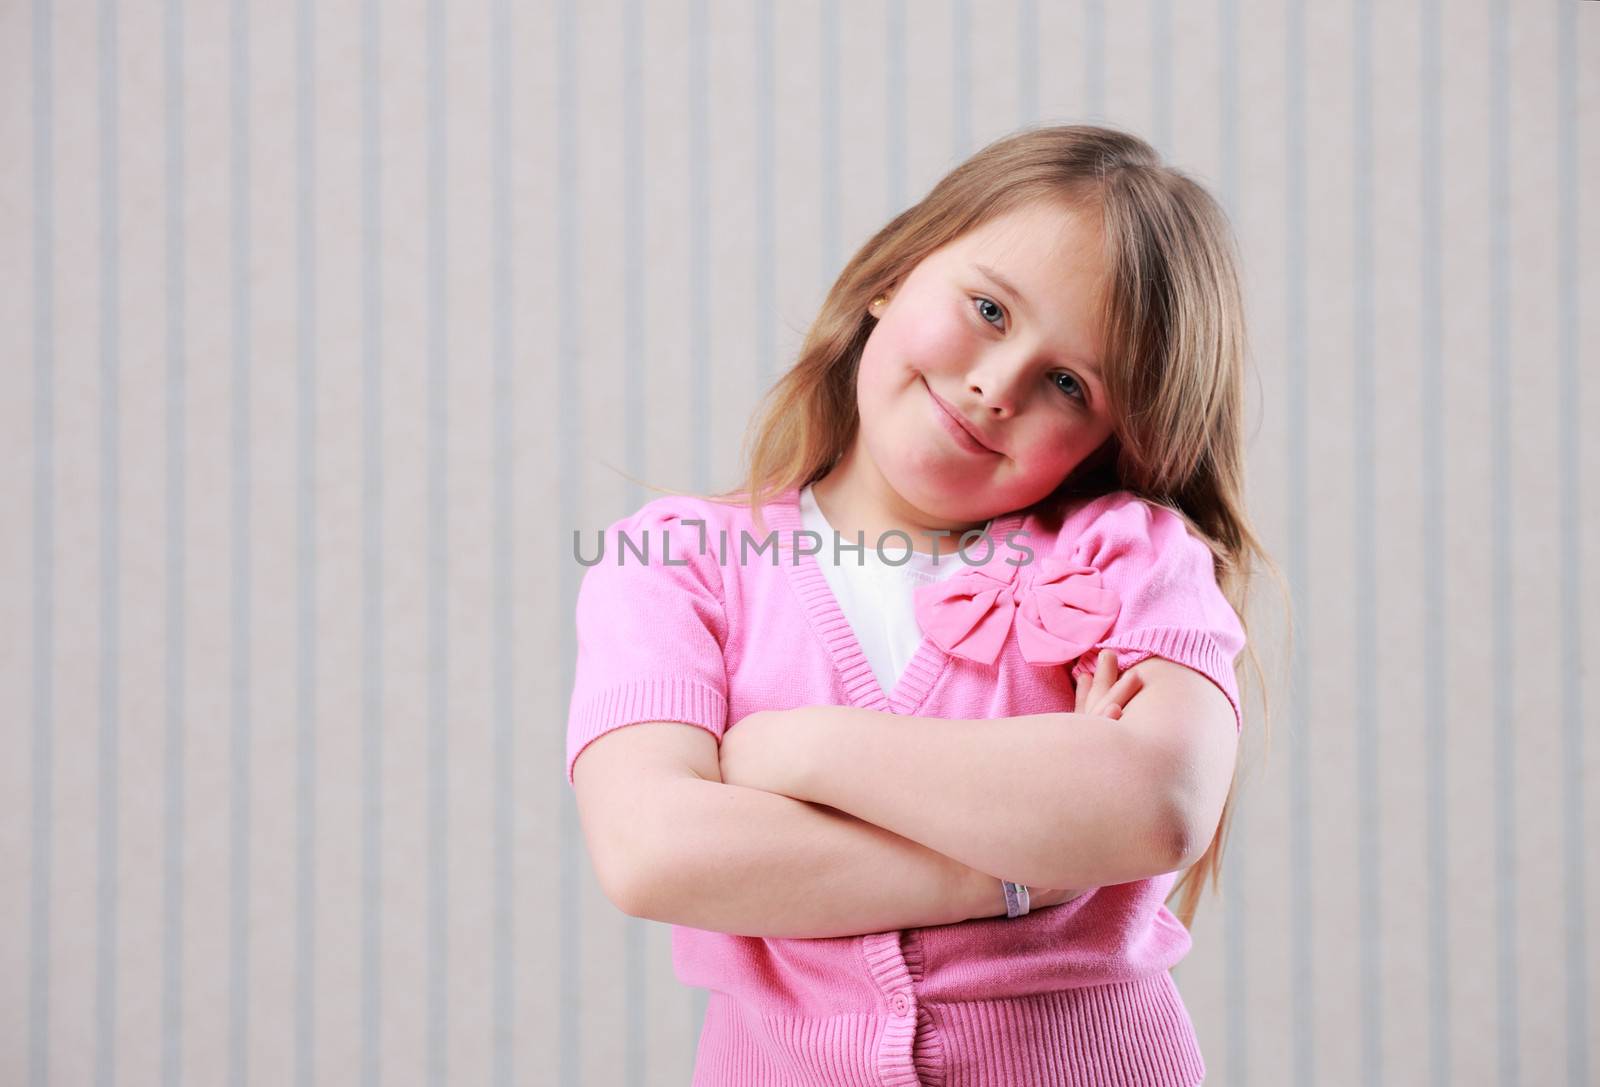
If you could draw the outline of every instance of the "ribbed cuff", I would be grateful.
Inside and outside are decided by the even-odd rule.
[[[1242,732],[1242,715],[1234,666],[1208,632],[1190,627],[1148,627],[1119,633],[1085,653],[1073,667],[1071,676],[1074,681],[1081,675],[1091,671],[1101,649],[1111,649],[1117,652],[1119,673],[1153,654],[1190,667],[1205,675],[1223,691],[1235,713],[1237,732]]]
[[[663,677],[638,680],[608,688],[573,706],[569,715],[567,738],[567,777],[570,786],[573,782],[573,767],[577,757],[588,743],[614,728],[642,722],[669,721],[698,725],[707,729],[720,741],[726,726],[727,702],[723,693],[696,680],[679,677]]]

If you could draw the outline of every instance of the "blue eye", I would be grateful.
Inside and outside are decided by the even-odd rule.
[[[1068,372],[1062,371],[1051,376],[1055,378],[1065,378],[1071,381],[1071,386],[1057,385],[1066,393],[1081,404],[1087,404],[1087,392],[1075,376]],[[980,314],[984,305],[992,307],[1000,317],[1004,317],[1004,311],[997,303],[983,296],[974,296],[974,301],[979,304]],[[993,327],[997,327],[985,315],[984,320]],[[1071,389],[1077,389],[1075,396]]]
[[[1003,318],[1004,312],[999,305],[991,300],[978,295],[975,299],[980,305],[985,304],[992,307]],[[986,316],[985,321],[989,320]]]
[[[1075,398],[1081,402],[1086,399],[1086,395],[1081,384],[1072,374],[1065,372],[1059,372],[1052,376],[1059,378],[1066,378],[1072,382],[1072,386],[1078,389],[1079,393]],[[1067,391],[1065,386],[1057,385]]]

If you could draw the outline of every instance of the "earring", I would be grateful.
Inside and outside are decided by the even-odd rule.
[[[874,310],[886,303],[888,297],[881,295],[872,300],[869,308]]]

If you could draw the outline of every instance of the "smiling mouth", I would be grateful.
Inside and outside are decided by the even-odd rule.
[[[978,435],[973,432],[969,424],[949,405],[936,395],[923,377],[923,383],[931,398],[939,420],[946,430],[957,442],[970,452],[997,456],[1001,454],[984,443]]]

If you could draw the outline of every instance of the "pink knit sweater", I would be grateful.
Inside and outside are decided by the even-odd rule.
[[[1120,604],[1111,630],[1071,667],[1029,664],[1011,636],[992,665],[950,654],[926,638],[891,692],[883,692],[813,557],[816,539],[803,534],[796,488],[765,509],[766,529],[758,532],[746,509],[693,498],[659,497],[607,528],[603,560],[585,571],[577,602],[578,655],[567,730],[567,774],[587,744],[610,729],[653,720],[693,723],[718,736],[755,710],[820,704],[851,705],[906,715],[983,719],[1072,710],[1076,680],[1103,647],[1115,650],[1122,670],[1153,654],[1182,663],[1212,679],[1239,711],[1233,663],[1245,640],[1238,618],[1216,585],[1211,553],[1174,512],[1123,491],[1078,503],[1050,518],[1038,507],[996,519],[989,532],[996,548],[986,571],[1003,571],[1024,597],[1042,559],[1058,555],[1090,568]],[[1098,888],[1070,902],[1027,914],[848,937],[813,939],[757,938],[672,926],[673,966],[681,983],[711,990],[692,1083],[697,1087],[1045,1087],[1049,1085],[1193,1085],[1206,1073],[1195,1031],[1169,971],[1191,948],[1190,935],[1163,904],[1178,873]],[[885,555],[904,549],[890,539]]]

